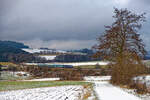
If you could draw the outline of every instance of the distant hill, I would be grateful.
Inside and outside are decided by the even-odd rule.
[[[23,51],[22,48],[28,48],[30,47],[26,46],[22,43],[20,43],[12,41],[0,41],[0,61],[8,61],[8,55],[12,54],[10,55],[15,54],[27,54],[27,52]]]
[[[26,52],[20,49],[24,48],[28,48],[30,47],[26,46],[22,43],[15,42],[11,41],[0,41],[0,54],[7,53],[17,53],[15,54],[20,53],[24,53]]]
[[[6,46],[4,47],[8,46],[7,47],[20,48],[30,48],[22,43],[11,41],[1,41],[0,39],[0,46]]]
[[[30,48],[24,48],[26,49],[21,49],[29,53],[37,56],[41,58],[45,58],[45,60],[57,62],[73,62],[88,61],[92,61],[99,60],[101,59],[92,58],[92,56],[94,53],[94,51],[90,49],[84,48],[86,49],[74,50],[67,50],[69,51],[55,49],[43,48],[36,49]]]
[[[68,53],[66,51],[62,50],[51,49],[45,48],[34,49],[32,48],[23,48],[25,49],[21,49],[29,53],[36,54],[34,53],[46,54],[50,54],[63,53]]]
[[[75,52],[87,54],[89,55],[90,53],[90,55],[96,53],[91,49],[83,48],[85,49],[75,50],[70,50],[69,52],[77,53]]]

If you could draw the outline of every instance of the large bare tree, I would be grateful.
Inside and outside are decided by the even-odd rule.
[[[117,84],[121,83],[120,81],[125,80],[127,83],[127,80],[131,80],[128,78],[126,78],[125,74],[128,74],[129,69],[131,70],[133,70],[127,67],[130,66],[133,68],[135,68],[131,66],[139,64],[142,65],[141,60],[144,56],[146,53],[142,39],[140,39],[140,35],[138,32],[142,25],[141,23],[145,21],[145,16],[144,18],[145,13],[139,15],[132,12],[126,9],[119,9],[115,8],[114,11],[115,15],[113,16],[114,20],[113,24],[110,26],[105,26],[106,29],[103,35],[101,35],[98,39],[98,45],[94,46],[95,49],[97,49],[97,53],[95,55],[96,57],[100,57],[107,60],[115,62],[115,66],[113,66],[112,79],[114,79]],[[132,73],[133,74],[129,76],[132,77],[136,74],[134,73]],[[134,69],[138,69],[137,67]],[[121,82],[124,84],[127,84],[125,83]],[[128,70],[125,69],[127,68]],[[137,70],[136,71],[137,73]],[[120,77],[120,80],[119,79]]]

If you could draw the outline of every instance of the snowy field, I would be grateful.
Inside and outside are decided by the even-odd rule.
[[[66,51],[60,50],[47,49],[37,49],[27,48],[23,48],[25,49],[21,49],[29,53],[34,53],[47,52],[55,52],[62,53],[66,53]]]
[[[0,100],[78,100],[82,99],[83,95],[83,89],[85,89],[81,86],[60,86],[56,87],[50,87],[42,88],[28,89],[20,90],[10,91],[0,92]]]
[[[68,85],[66,86],[65,86],[47,87],[43,88],[27,89],[21,90],[8,91],[0,92],[0,100],[83,100],[84,95],[86,90],[83,86],[75,85]],[[83,78],[85,79],[83,80],[89,81],[95,84],[93,90],[94,88],[95,93],[97,96],[98,100],[150,100],[150,95],[138,95],[134,92],[128,89],[123,89],[119,87],[113,85],[109,83],[109,81],[111,78],[111,76],[88,76]],[[92,99],[86,99],[89,100],[95,100],[94,94],[92,94]],[[47,79],[38,79],[38,81],[41,80],[41,81],[45,80],[49,80]],[[148,77],[144,78],[147,80],[150,78]],[[144,79],[140,77],[139,77],[137,78]]]
[[[92,62],[83,62],[71,63],[59,63],[62,64],[67,65],[78,66],[91,65],[108,65],[109,63],[110,62],[99,61],[96,61]]]
[[[85,79],[83,80],[90,81],[109,81],[111,78],[111,76],[87,76],[83,78]]]
[[[1,74],[1,78],[0,76],[1,80],[19,80],[28,79],[30,76],[30,74],[26,72],[20,72],[22,71],[17,72],[7,71],[2,71]]]
[[[52,50],[48,50],[38,49],[21,49],[29,53],[38,53],[46,51],[50,51]]]
[[[56,56],[57,55],[41,55],[38,57],[45,58],[47,60],[54,60]]]
[[[95,61],[91,62],[82,62],[68,63],[23,63],[26,65],[41,65],[39,64],[52,65],[56,64],[59,65],[67,65],[78,66],[82,66],[86,65],[84,66],[89,65],[108,65],[109,63],[110,62],[102,61]]]
[[[59,78],[44,78],[40,79],[36,79],[26,80],[22,80],[25,81],[56,81],[61,79]]]

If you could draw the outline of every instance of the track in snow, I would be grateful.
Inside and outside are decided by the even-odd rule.
[[[101,81],[97,82],[99,81],[95,82],[97,81],[93,82],[95,83],[95,87],[94,87],[99,99],[100,100],[141,100],[141,99],[131,94],[128,94],[128,93],[124,91],[119,88],[115,87],[107,82],[105,81]]]

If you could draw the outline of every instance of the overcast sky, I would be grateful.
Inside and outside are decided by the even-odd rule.
[[[140,31],[141,37],[146,45],[146,48],[150,50],[150,32],[149,34],[150,26],[150,0],[0,0],[0,40],[11,40],[23,42],[33,48],[46,47],[60,49],[72,49],[89,48],[96,43],[96,37],[104,32],[104,25],[111,25],[113,19],[112,19],[114,7],[121,8],[127,8],[132,11],[136,13],[141,13],[146,12],[147,22],[143,23],[143,27]]]

